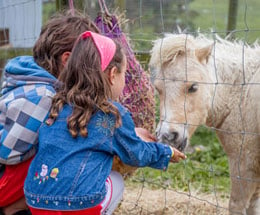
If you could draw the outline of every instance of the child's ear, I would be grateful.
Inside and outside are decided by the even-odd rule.
[[[63,67],[64,68],[66,64],[71,53],[72,52],[67,51],[63,53],[61,57],[61,63]]]
[[[117,67],[115,67],[115,66],[111,68],[109,72],[109,81],[111,85],[114,85],[115,83],[116,73],[118,72]]]

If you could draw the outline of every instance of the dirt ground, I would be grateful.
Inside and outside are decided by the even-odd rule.
[[[180,215],[184,214],[193,215],[209,215],[213,214],[222,215],[228,215],[228,198],[219,197],[215,197],[215,193],[209,194],[199,194],[195,192],[186,192],[177,192],[169,189],[165,190],[164,189],[156,190],[149,189],[141,186],[137,187],[128,186],[125,189],[123,200],[121,204],[115,212],[114,215]]]

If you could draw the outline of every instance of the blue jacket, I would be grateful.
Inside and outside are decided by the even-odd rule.
[[[53,87],[55,82],[57,81],[55,77],[39,66],[34,62],[33,57],[27,56],[20,57],[17,57],[9,61],[6,66],[4,72],[4,80],[2,87],[0,102],[0,163],[5,164],[16,164],[28,159],[36,153],[38,140],[38,129],[48,114],[49,109],[51,105],[51,101],[55,91]]]
[[[147,166],[158,169],[166,170],[172,153],[170,147],[166,145],[158,143],[148,143],[141,140],[136,134],[134,128],[134,124],[130,114],[124,107],[114,102],[121,114],[122,120],[122,126],[115,129],[115,117],[110,114],[105,114],[100,111],[93,115],[88,125],[88,137],[84,138],[80,136],[73,138],[70,134],[67,127],[67,117],[72,113],[72,108],[66,105],[54,123],[50,126],[43,124],[39,131],[39,150],[32,162],[26,179],[24,189],[27,203],[30,207],[55,210],[77,210],[89,208],[95,206],[101,202],[106,194],[105,182],[110,173],[112,166],[113,156],[116,155],[126,164],[138,167],[142,167]]]

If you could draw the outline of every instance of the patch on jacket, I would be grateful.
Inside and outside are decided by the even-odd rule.
[[[51,171],[50,175],[48,174],[49,170],[48,172],[48,166],[46,164],[42,164],[41,169],[40,175],[37,171],[34,176],[34,180],[39,180],[39,184],[46,182],[49,178],[51,178],[55,180],[56,181],[58,181],[57,174],[58,176],[59,170],[58,168],[53,168]]]
[[[113,118],[111,116],[107,115],[99,115],[97,119],[96,125],[99,131],[107,136],[112,136],[114,132],[115,126],[115,122]]]

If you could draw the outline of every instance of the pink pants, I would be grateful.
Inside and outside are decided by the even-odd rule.
[[[0,207],[5,207],[11,204],[24,197],[24,193],[23,190],[25,178],[26,178],[29,166],[33,158],[30,159],[19,164],[13,165],[6,165],[5,168],[3,176],[0,179]]]

